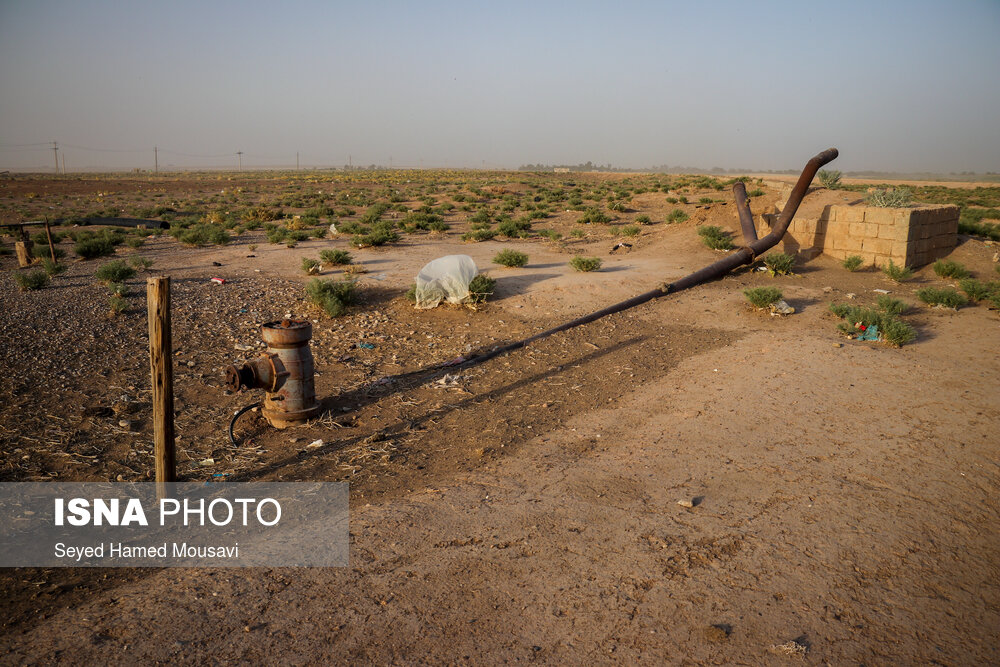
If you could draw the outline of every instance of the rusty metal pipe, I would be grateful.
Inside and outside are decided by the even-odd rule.
[[[757,256],[777,244],[785,233],[817,171],[823,166],[836,158],[840,154],[836,148],[831,148],[818,154],[808,161],[790,195],[772,231],[762,239],[757,239],[754,230],[754,241],[716,262],[672,283],[666,283],[655,289],[519,341],[501,347],[456,364],[452,362],[441,367],[469,367],[526,346],[536,341],[554,334],[642,304],[665,295],[675,293],[717,278],[742,265],[752,263]],[[743,205],[749,215],[745,197],[745,187],[743,191]],[[752,215],[749,227],[753,228]],[[744,215],[741,210],[741,225]],[[744,235],[748,231],[744,225]]]
[[[745,185],[742,181],[738,181],[733,185],[733,190],[735,202],[745,243],[749,244],[759,239],[754,225],[752,213],[749,207]]]

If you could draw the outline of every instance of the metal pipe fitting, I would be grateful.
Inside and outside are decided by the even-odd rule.
[[[262,324],[262,338],[269,347],[261,357],[244,363],[241,367],[229,366],[226,370],[226,388],[238,392],[242,387],[264,389],[266,393],[262,413],[271,425],[280,429],[302,422],[318,414],[321,405],[316,401],[314,381],[314,363],[309,344],[312,333],[312,325],[307,321],[286,319]]]

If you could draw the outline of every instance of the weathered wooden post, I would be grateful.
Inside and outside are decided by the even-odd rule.
[[[166,484],[176,482],[176,469],[172,375],[173,362],[170,305],[170,277],[149,277],[147,281],[147,297],[153,416],[155,471],[158,498],[166,497]]]
[[[57,260],[54,250],[54,247],[49,224],[48,220],[45,220],[45,229],[49,247],[52,262],[55,263]]]
[[[21,268],[29,266],[33,263],[32,250],[32,244],[30,237],[25,229],[24,225],[19,225],[21,240],[15,243],[15,249],[18,262]]]

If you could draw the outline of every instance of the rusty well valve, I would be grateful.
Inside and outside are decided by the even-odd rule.
[[[260,357],[247,362],[238,368],[234,364],[226,369],[226,388],[238,392],[242,387],[264,389],[266,393],[262,414],[273,427],[281,429],[305,421],[319,413],[320,407],[315,396],[313,359],[309,345],[312,333],[312,325],[307,321],[286,319],[262,324],[262,336],[269,349]]]

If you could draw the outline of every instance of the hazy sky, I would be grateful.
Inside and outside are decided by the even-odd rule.
[[[0,0],[0,169],[54,166],[50,141],[58,141],[69,170],[95,166],[153,168],[153,145],[160,146],[160,166],[235,166],[241,149],[244,167],[294,165],[297,150],[303,166],[358,165],[512,167],[527,163],[611,163],[618,166],[674,165],[766,169],[799,168],[808,157],[832,145],[842,150],[836,168],[902,171],[1000,171],[1000,0],[776,2],[472,2],[281,2]]]

